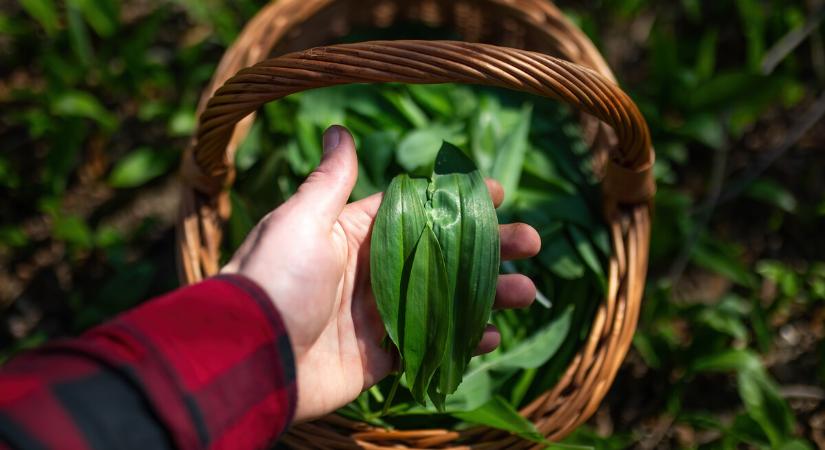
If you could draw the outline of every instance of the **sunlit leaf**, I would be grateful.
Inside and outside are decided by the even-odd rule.
[[[298,97],[300,120],[306,120],[318,127],[324,129],[335,124],[343,124],[346,115],[345,110],[349,103],[347,92],[338,87],[332,87],[324,90],[317,89],[304,92]]]
[[[522,111],[519,122],[510,132],[504,140],[497,145],[497,152],[491,169],[490,176],[500,182],[506,194],[503,206],[509,206],[513,201],[516,195],[524,164],[525,156],[529,146],[528,137],[532,115],[532,107],[526,106]]]
[[[384,96],[401,114],[405,118],[416,128],[423,128],[428,126],[429,120],[427,116],[418,105],[417,105],[406,91],[393,91],[383,91]]]
[[[439,371],[438,393],[447,395],[455,391],[460,383],[464,370],[480,340],[489,317],[495,295],[497,275],[499,270],[500,248],[497,216],[483,178],[473,163],[455,146],[444,143],[436,160],[433,178],[432,205],[430,215],[435,233],[444,253],[453,303],[453,315],[454,321],[448,347],[448,355]]]
[[[94,96],[89,93],[81,91],[68,91],[55,98],[52,102],[51,109],[54,114],[62,116],[88,118],[96,121],[101,124],[104,128],[111,131],[116,127],[117,123],[115,116],[108,111]]]
[[[483,96],[480,101],[479,106],[472,119],[470,127],[471,141],[471,149],[473,157],[483,173],[490,173],[497,150],[496,143],[498,136],[498,131],[501,127],[499,120],[499,113],[500,107],[497,101],[493,98],[489,96]]]
[[[58,10],[53,0],[20,0],[19,3],[27,13],[40,23],[40,24],[49,35],[53,34],[58,30],[59,22]]]
[[[114,167],[109,177],[109,183],[112,187],[121,188],[131,188],[140,186],[153,179],[167,172],[176,161],[172,154],[154,150],[146,147],[142,147],[132,152],[118,162]]]
[[[503,398],[496,396],[486,404],[477,409],[470,411],[453,413],[452,415],[467,422],[483,425],[502,430],[507,431],[534,442],[545,443],[543,436],[538,431],[533,423],[521,415]]]
[[[777,447],[783,442],[790,438],[793,432],[795,421],[790,409],[785,401],[781,396],[775,383],[770,379],[765,371],[761,368],[741,370],[737,373],[737,379],[739,394],[749,415],[759,424],[768,437],[774,447]]]
[[[398,143],[398,136],[396,132],[378,131],[365,136],[358,149],[361,161],[365,166],[373,182],[383,185],[388,181],[387,171],[393,160],[393,156]]]
[[[792,193],[785,187],[772,180],[763,178],[755,181],[747,188],[746,193],[749,197],[790,213],[796,210],[798,202]]]
[[[401,310],[406,293],[405,284],[405,270],[427,221],[420,191],[426,191],[427,179],[412,179],[406,175],[399,175],[390,184],[384,196],[373,226],[370,262],[372,287],[375,294],[377,306],[391,340],[400,348],[402,343],[400,337],[404,325],[400,322]]]
[[[172,116],[169,123],[169,131],[172,136],[188,136],[194,133],[197,122],[195,110],[186,108],[177,111]]]
[[[400,338],[403,362],[408,384],[413,396],[418,402],[423,404],[430,380],[435,372],[442,363],[449,338],[453,311],[449,296],[449,289],[444,258],[437,240],[430,226],[425,226],[415,250],[406,287],[406,297],[402,300],[404,315],[403,332]]]
[[[115,0],[69,0],[67,3],[77,8],[82,12],[85,19],[92,27],[98,35],[105,37],[111,36],[116,30],[118,26],[119,16],[119,3]]]
[[[454,112],[454,106],[450,101],[450,93],[455,90],[455,86],[443,84],[441,85],[410,85],[406,88],[412,95],[415,100],[420,103],[432,113],[443,118],[450,118]]]
[[[422,403],[425,390],[439,411],[444,409],[446,396],[454,392],[461,382],[464,371],[481,337],[491,312],[499,267],[500,248],[497,217],[487,187],[477,168],[457,147],[444,142],[436,159],[431,181],[400,175],[391,182],[377,215],[374,227],[370,260],[373,285],[379,310],[390,337],[401,350],[402,359],[409,362],[408,382],[415,398]],[[420,239],[414,258],[410,260],[411,248],[423,229],[425,236]],[[447,279],[443,282],[438,278],[441,271]],[[428,378],[437,369],[431,382]],[[430,313],[438,315],[438,319],[431,317]]]
[[[432,126],[415,130],[404,136],[398,146],[396,157],[399,164],[407,171],[413,171],[418,168],[431,166],[443,141],[447,141],[459,144],[455,139],[460,137],[460,127],[454,126],[432,125]]]

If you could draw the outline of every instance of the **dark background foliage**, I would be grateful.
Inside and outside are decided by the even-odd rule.
[[[821,20],[825,14],[821,1],[745,0],[718,1],[593,0],[561,3],[566,13],[593,38],[649,121],[658,153],[656,171],[659,184],[646,300],[634,346],[602,409],[570,441],[605,448],[709,448],[825,446],[825,329],[825,240],[819,234],[825,224],[825,157],[822,153],[825,65]],[[246,22],[264,3],[260,0],[0,0],[0,304],[0,347],[3,357],[51,338],[73,334],[176,285],[173,250],[178,183],[175,171],[180,152],[195,127],[194,104],[223,52]]]

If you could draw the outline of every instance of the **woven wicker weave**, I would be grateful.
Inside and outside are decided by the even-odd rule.
[[[604,208],[612,239],[607,296],[596,312],[589,337],[558,384],[521,410],[549,440],[561,439],[593,414],[607,391],[629,347],[637,321],[646,272],[650,229],[649,202],[655,190],[651,173],[654,156],[646,123],[632,101],[617,87],[610,69],[587,37],[564,18],[556,7],[544,0],[280,0],[268,5],[252,20],[224,56],[211,83],[201,98],[199,128],[184,156],[182,170],[184,181],[182,208],[178,230],[178,255],[181,281],[191,283],[217,273],[222,226],[230,213],[226,188],[232,184],[234,151],[247,133],[255,111],[263,104],[303,90],[340,84],[387,82],[422,83],[456,82],[509,88],[564,102],[582,112],[582,125],[592,149],[597,172],[603,174]],[[333,416],[293,427],[281,441],[293,448],[309,449],[352,448],[380,449],[423,448],[521,449],[536,445],[500,431],[480,427],[462,431],[440,430],[391,431]],[[388,27],[402,19],[455,28],[467,42],[437,41],[387,41],[317,47],[295,53],[287,53],[329,43],[358,26]]]

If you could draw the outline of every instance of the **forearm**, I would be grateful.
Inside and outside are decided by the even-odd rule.
[[[33,448],[67,448],[68,443],[73,448],[260,448],[277,437],[288,425],[294,412],[296,397],[293,359],[289,341],[278,313],[264,293],[248,279],[233,276],[212,279],[151,301],[75,339],[56,343],[14,359],[0,371],[0,436],[14,447]]]

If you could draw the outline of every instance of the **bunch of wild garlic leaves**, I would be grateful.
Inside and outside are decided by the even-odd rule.
[[[228,225],[227,254],[238,246],[253,224],[273,206],[289,197],[321,159],[321,132],[331,124],[345,124],[354,134],[359,152],[359,176],[352,201],[386,189],[393,177],[401,173],[427,177],[443,140],[455,144],[471,157],[484,175],[499,180],[505,189],[505,201],[498,211],[500,223],[525,222],[539,230],[543,248],[537,257],[524,261],[502,263],[502,272],[521,272],[533,278],[540,292],[538,301],[528,310],[495,311],[492,320],[503,336],[499,350],[473,359],[457,392],[446,399],[446,411],[439,414],[432,405],[419,406],[405,389],[399,389],[391,405],[385,402],[394,380],[390,377],[339,411],[345,416],[382,425],[402,428],[422,425],[459,426],[469,423],[498,427],[537,441],[540,437],[533,426],[515,412],[540,393],[554,385],[588,333],[595,308],[604,298],[609,239],[602,215],[599,189],[591,169],[576,116],[564,107],[549,100],[501,90],[454,85],[407,85],[387,84],[342,86],[308,91],[265,106],[237,154],[238,180],[231,194],[233,213]]]

